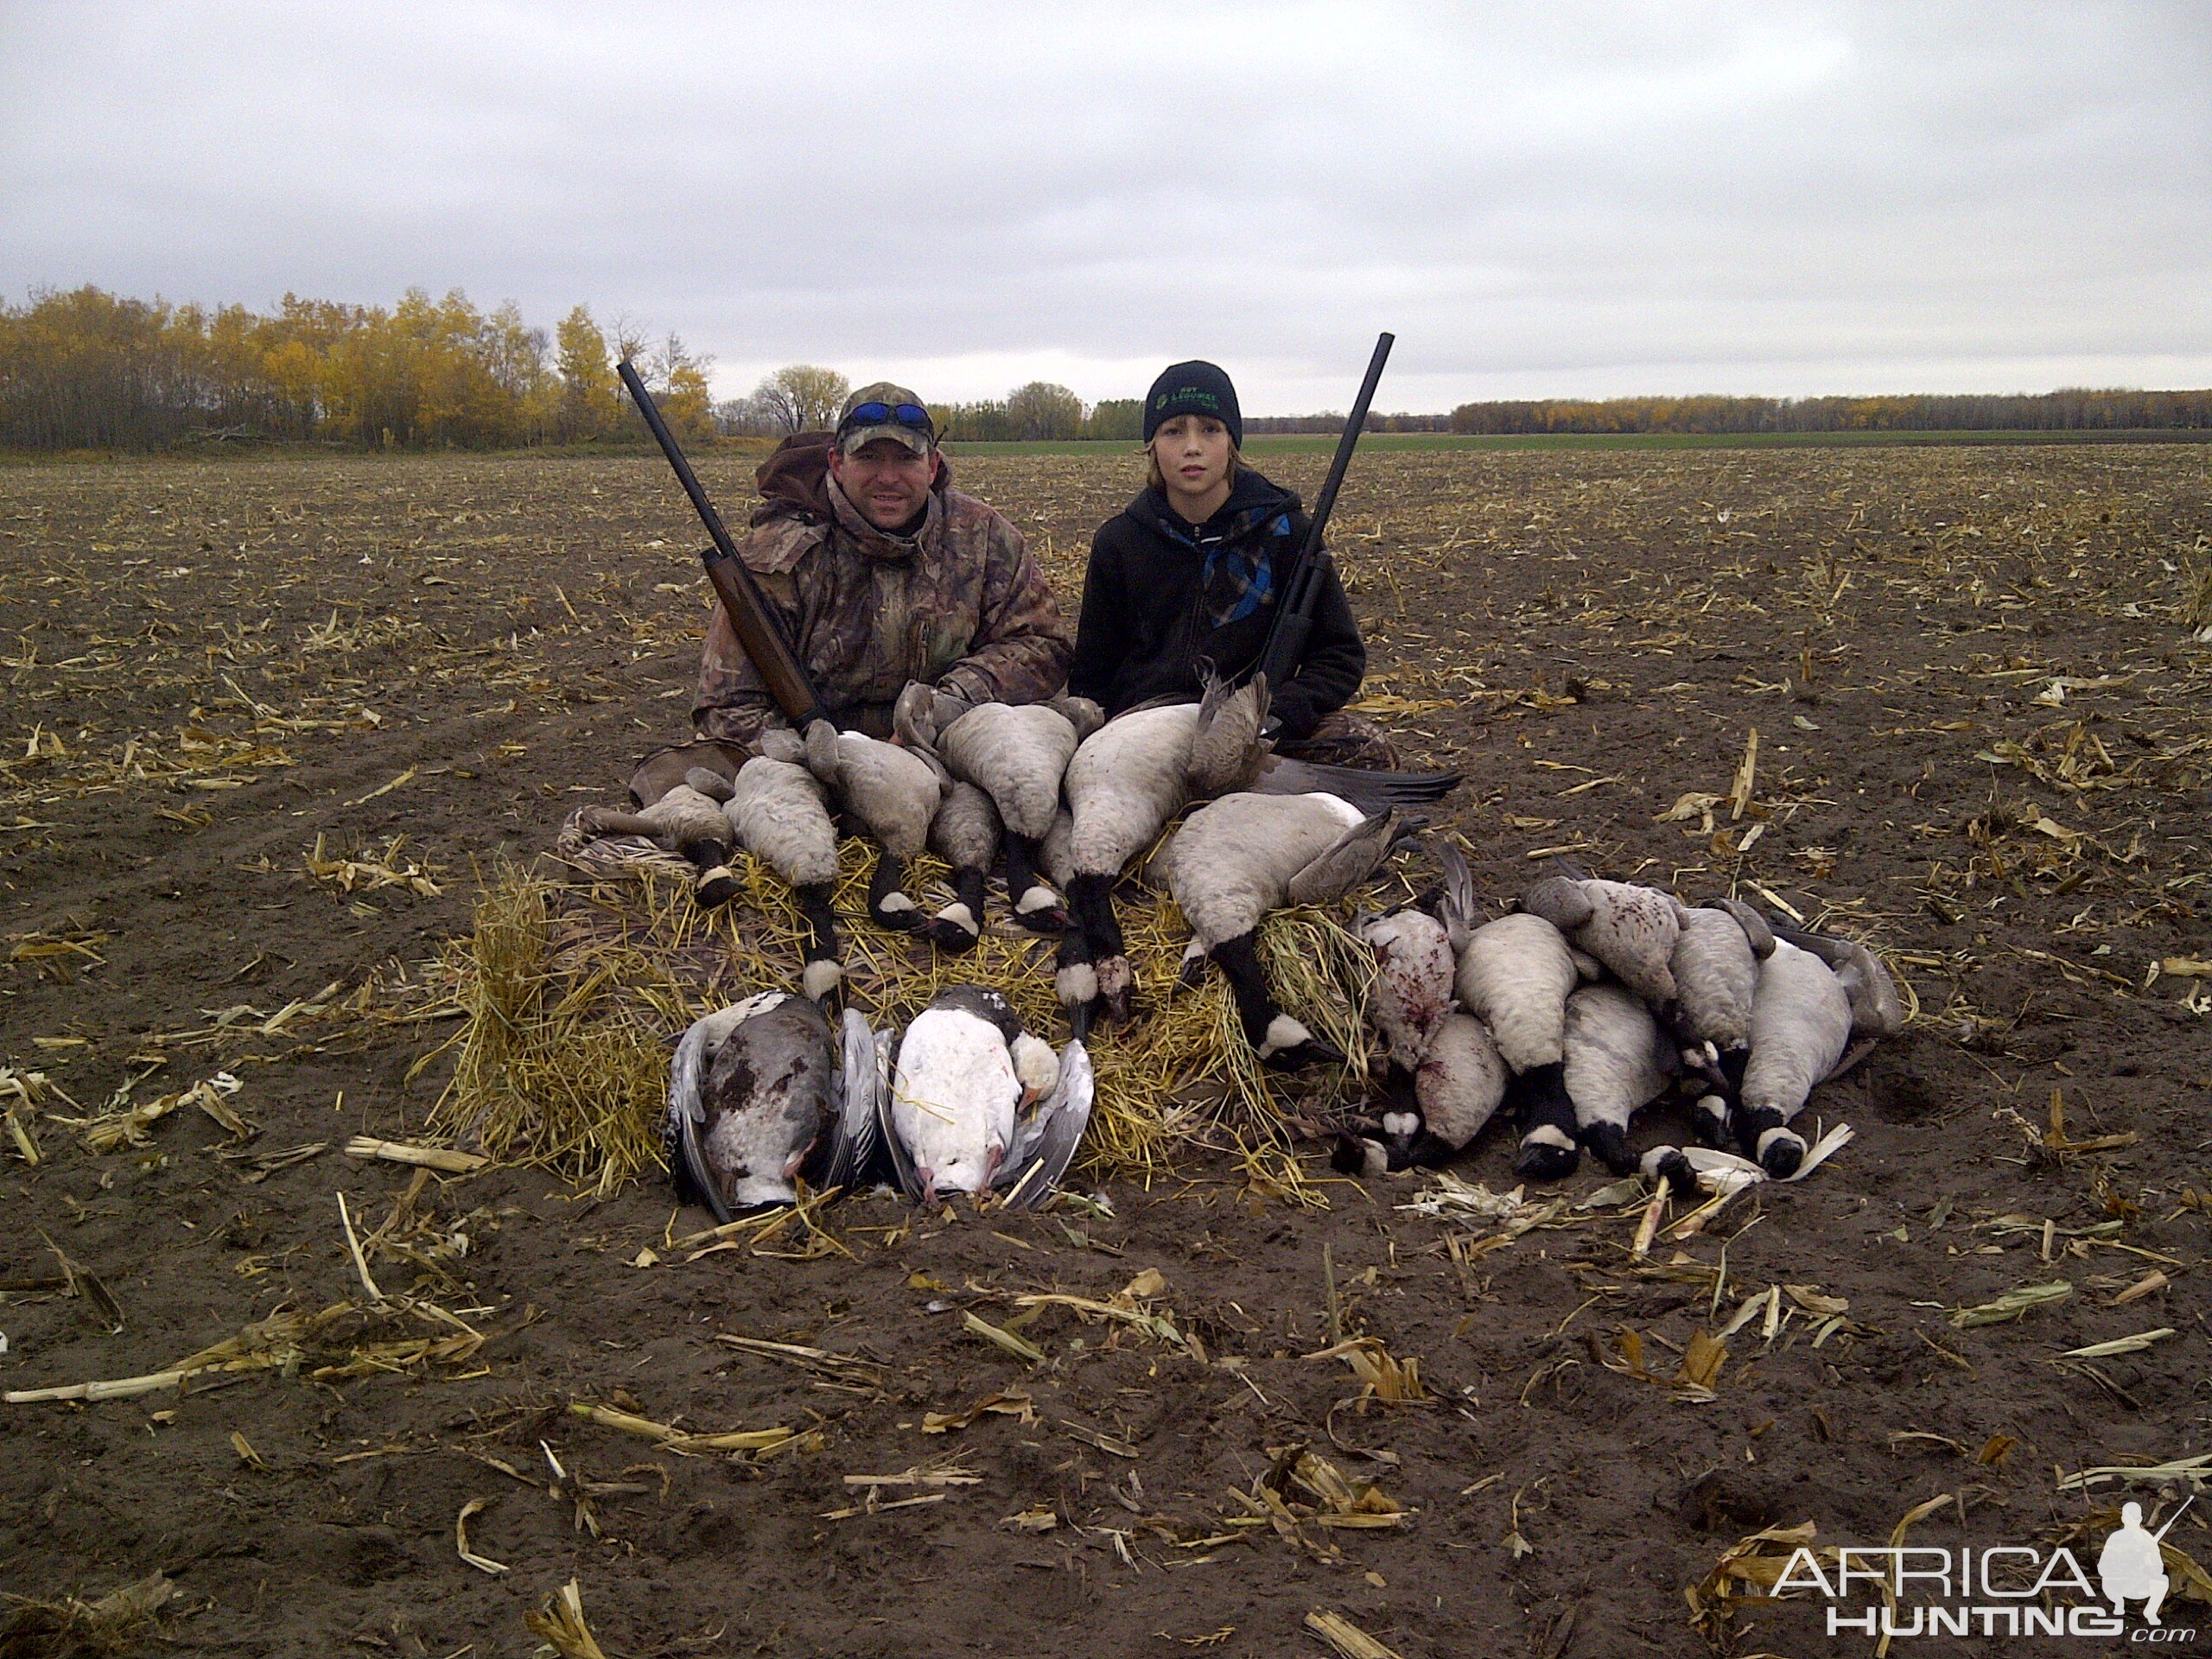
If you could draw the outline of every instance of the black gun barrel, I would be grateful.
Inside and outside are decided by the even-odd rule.
[[[1306,537],[1281,601],[1276,618],[1261,656],[1260,667],[1271,687],[1280,687],[1295,672],[1311,631],[1312,618],[1330,563],[1323,537],[1375,393],[1395,339],[1392,333],[1381,333],[1320,490],[1312,509]]]
[[[740,556],[721,517],[705,493],[634,365],[626,358],[617,363],[617,371],[709,536],[713,546],[700,555],[707,574],[739,642],[780,709],[803,729],[815,719],[827,717],[827,711],[798,656]]]

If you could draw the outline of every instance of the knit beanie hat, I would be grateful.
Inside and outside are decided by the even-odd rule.
[[[1181,415],[1199,415],[1219,420],[1227,427],[1232,444],[1242,449],[1243,426],[1235,389],[1225,372],[1210,361],[1194,360],[1171,365],[1158,377],[1147,396],[1143,416],[1143,439],[1149,445],[1160,424]]]

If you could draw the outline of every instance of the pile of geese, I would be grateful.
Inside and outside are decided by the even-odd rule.
[[[1115,887],[1147,849],[1197,931],[1185,977],[1213,959],[1230,981],[1244,1032],[1269,1065],[1287,1067],[1344,1058],[1274,1002],[1254,946],[1257,925],[1274,908],[1336,899],[1370,875],[1412,820],[1407,810],[1442,798],[1458,774],[1386,773],[1315,766],[1276,757],[1263,733],[1270,701],[1263,674],[1233,690],[1208,674],[1200,699],[1141,706],[1109,721],[1089,699],[1064,696],[1033,704],[974,703],[918,683],[897,700],[892,742],[816,721],[804,734],[772,729],[733,777],[703,767],[636,811],[587,808],[579,823],[587,836],[640,836],[692,862],[699,905],[726,903],[740,887],[727,866],[734,846],[747,849],[792,887],[807,933],[800,995],[772,993],[705,1016],[684,1035],[672,1067],[667,1140],[680,1187],[718,1213],[792,1200],[794,1177],[843,1186],[874,1172],[923,1201],[957,1191],[1034,1203],[1061,1177],[1087,1121],[1093,1084],[1084,1043],[1097,1021],[1130,1019],[1136,989],[1114,906]],[[1001,996],[977,985],[950,988],[894,1042],[849,1010],[830,1025],[844,972],[833,906],[840,817],[880,849],[868,897],[870,919],[955,952],[973,948],[984,929],[988,874],[1002,855],[1009,916],[1019,929],[1060,936],[1055,981],[1073,1036],[1058,1053],[1021,1028]],[[927,847],[950,866],[953,900],[927,918],[906,890],[907,861]],[[1161,830],[1198,802],[1172,838]]]
[[[739,887],[727,865],[734,846],[747,849],[791,886],[807,930],[800,994],[767,993],[703,1017],[683,1035],[672,1065],[665,1137],[678,1191],[727,1219],[752,1207],[793,1202],[799,1178],[818,1189],[884,1179],[918,1203],[962,1192],[1022,1207],[1041,1202],[1065,1174],[1090,1118],[1094,1084],[1085,1044],[1097,1024],[1130,1019],[1137,991],[1115,908],[1115,889],[1128,872],[1171,892],[1193,930],[1184,978],[1221,968],[1246,1037],[1266,1065],[1284,1070],[1346,1058],[1275,999],[1255,948],[1258,926],[1274,910],[1338,900],[1369,879],[1459,777],[1313,766],[1271,753],[1264,676],[1233,689],[1208,675],[1200,700],[1147,704],[1108,721],[1088,699],[976,704],[917,683],[897,700],[892,742],[816,722],[804,734],[772,730],[733,777],[702,768],[635,813],[587,809],[586,833],[642,836],[690,860],[700,905],[724,903]],[[1618,1174],[1637,1167],[1627,1135],[1633,1114],[1678,1088],[1688,1092],[1697,1145],[1740,1150],[1775,1179],[1796,1173],[1808,1148],[1791,1124],[1812,1089],[1904,1022],[1891,977],[1864,945],[1777,925],[1732,899],[1689,908],[1665,891],[1565,872],[1535,883],[1504,917],[1482,921],[1465,859],[1447,847],[1445,881],[1430,902],[1359,924],[1378,966],[1370,1010],[1390,1059],[1390,1097],[1338,1140],[1338,1166],[1364,1176],[1444,1163],[1465,1152],[1502,1108],[1521,1128],[1516,1171],[1538,1180],[1571,1174],[1585,1147]],[[989,875],[1001,861],[1012,925],[1059,938],[1054,982],[1072,1034],[1058,1052],[1023,1028],[1002,995],[976,984],[947,988],[898,1036],[836,1005],[843,972],[832,899],[840,818],[880,849],[867,901],[871,919],[952,953],[973,948],[985,927]],[[929,917],[906,892],[908,861],[927,848],[950,866],[953,899]],[[1668,1145],[1641,1160],[1646,1174],[1686,1187],[1695,1158]]]
[[[1865,945],[1773,923],[1748,905],[1726,898],[1692,908],[1662,890],[1564,871],[1533,884],[1510,913],[1478,925],[1471,874],[1457,849],[1445,849],[1446,880],[1432,910],[1411,908],[1366,921],[1362,931],[1378,963],[1370,1013],[1385,1041],[1398,1096],[1375,1120],[1339,1137],[1337,1167],[1362,1176],[1447,1162],[1465,1150],[1503,1106],[1522,1130],[1515,1169],[1528,1179],[1557,1179],[1573,1173],[1586,1147],[1618,1175],[1636,1170],[1685,1192],[1694,1183],[1699,1159],[1668,1144],[1635,1158],[1627,1143],[1632,1115],[1678,1089],[1690,1098],[1694,1142],[1702,1148],[1740,1152],[1770,1179],[1789,1179],[1804,1163],[1808,1145],[1792,1124],[1815,1085],[1849,1069],[1874,1041],[1903,1027],[1904,1008],[1889,971]]]

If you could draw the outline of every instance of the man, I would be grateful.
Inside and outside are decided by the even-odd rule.
[[[757,470],[762,501],[738,550],[834,719],[842,727],[889,738],[892,704],[910,680],[933,683],[970,701],[1036,702],[1058,693],[1065,681],[1073,641],[1043,572],[1009,521],[979,499],[955,490],[927,410],[911,390],[880,382],[853,393],[833,434],[803,434],[786,440]],[[693,720],[701,741],[648,758],[631,783],[641,803],[655,798],[697,764],[728,772],[753,751],[764,730],[788,723],[717,607],[707,636]]]

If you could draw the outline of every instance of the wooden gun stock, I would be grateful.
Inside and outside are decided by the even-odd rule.
[[[741,645],[785,715],[802,730],[814,720],[829,715],[791,643],[786,638],[749,570],[745,567],[720,516],[704,492],[634,366],[626,359],[617,364],[618,372],[709,534],[712,545],[700,554],[708,578]]]

